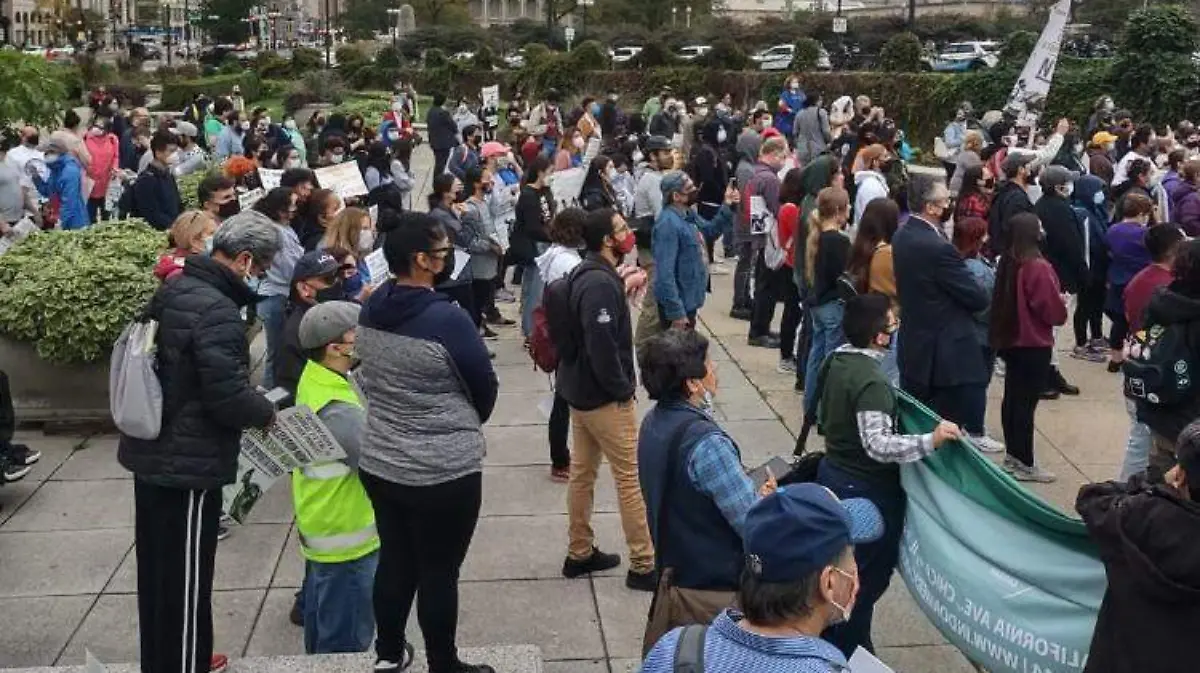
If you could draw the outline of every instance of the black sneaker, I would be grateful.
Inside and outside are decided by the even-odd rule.
[[[739,320],[748,321],[752,319],[752,309],[748,308],[733,308],[729,314],[731,318]]]
[[[649,592],[653,593],[656,589],[658,581],[658,574],[655,569],[645,573],[640,573],[630,570],[627,575],[625,584],[627,588],[637,591]]]
[[[488,325],[507,327],[515,325],[517,321],[505,317],[498,312],[485,318]]]
[[[1052,400],[1056,400],[1060,398],[1061,394],[1058,390],[1054,389],[1049,389],[1040,393],[1040,399],[1048,401]]]
[[[481,333],[484,339],[493,340],[497,339],[499,335],[488,327],[485,323],[481,328]]]
[[[20,465],[13,462],[8,455],[0,455],[0,483],[10,483],[18,481],[24,478],[33,468],[28,465]]]
[[[747,343],[751,346],[765,348],[778,349],[780,346],[780,341],[778,337],[769,334],[753,337],[749,337]]]
[[[455,673],[495,673],[495,669],[490,666],[485,664],[470,664],[458,662],[452,670]]]
[[[398,673],[406,670],[412,665],[415,653],[412,644],[405,642],[402,655],[402,661],[398,662],[384,659],[377,659],[373,669],[375,673]]]
[[[304,616],[300,604],[300,598],[301,592],[296,592],[293,603],[289,612],[289,621],[293,626],[303,627],[304,623]]]
[[[14,464],[28,466],[35,464],[40,460],[42,454],[38,451],[32,449],[26,445],[22,444],[11,444],[10,457]]]
[[[1063,380],[1058,383],[1057,390],[1060,394],[1071,396],[1076,396],[1080,394],[1080,388]]]
[[[218,526],[217,540],[220,541],[227,539],[231,535],[231,531],[228,527],[223,525]]]
[[[611,569],[620,565],[621,559],[620,554],[607,554],[602,552],[597,548],[593,546],[592,553],[588,558],[581,560],[575,560],[568,557],[564,562],[562,573],[564,577],[573,579],[581,576]]]

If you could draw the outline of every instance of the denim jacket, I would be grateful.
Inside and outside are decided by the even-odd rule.
[[[699,234],[714,235],[731,222],[732,212],[728,206],[723,206],[711,220],[707,220],[696,213],[694,209],[683,210],[673,206],[664,207],[654,224],[652,238],[652,250],[655,264],[654,293],[662,318],[671,321],[694,315],[703,304],[709,279],[705,247]]]

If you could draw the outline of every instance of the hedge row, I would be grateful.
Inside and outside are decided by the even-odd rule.
[[[201,93],[213,98],[228,95],[234,85],[239,85],[244,98],[248,101],[259,100],[262,96],[261,80],[255,72],[245,72],[239,74],[223,75],[193,80],[179,80],[163,84],[162,105],[163,109],[181,110],[192,100],[195,94]]]

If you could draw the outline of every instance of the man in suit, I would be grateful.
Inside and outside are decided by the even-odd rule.
[[[986,390],[989,374],[972,316],[990,305],[988,294],[972,277],[959,253],[946,237],[943,223],[951,213],[950,194],[943,181],[912,176],[909,202],[914,214],[897,232],[892,241],[898,296],[901,312],[898,359],[901,387],[948,420],[967,426],[973,416],[982,416],[981,404],[986,404]]]
[[[444,107],[446,98],[444,93],[434,93],[432,100],[432,104],[427,113],[427,131],[430,147],[434,154],[435,161],[432,175],[437,176],[444,172],[451,150],[460,143],[458,132],[458,127],[450,113]]]

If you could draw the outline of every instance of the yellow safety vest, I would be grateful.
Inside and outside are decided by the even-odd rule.
[[[372,504],[356,473],[342,461],[330,461],[292,470],[292,493],[302,553],[307,559],[322,563],[338,563],[356,560],[380,548]],[[296,403],[318,412],[329,403],[335,401],[361,406],[356,394],[344,376],[310,360],[305,366],[297,388]]]

